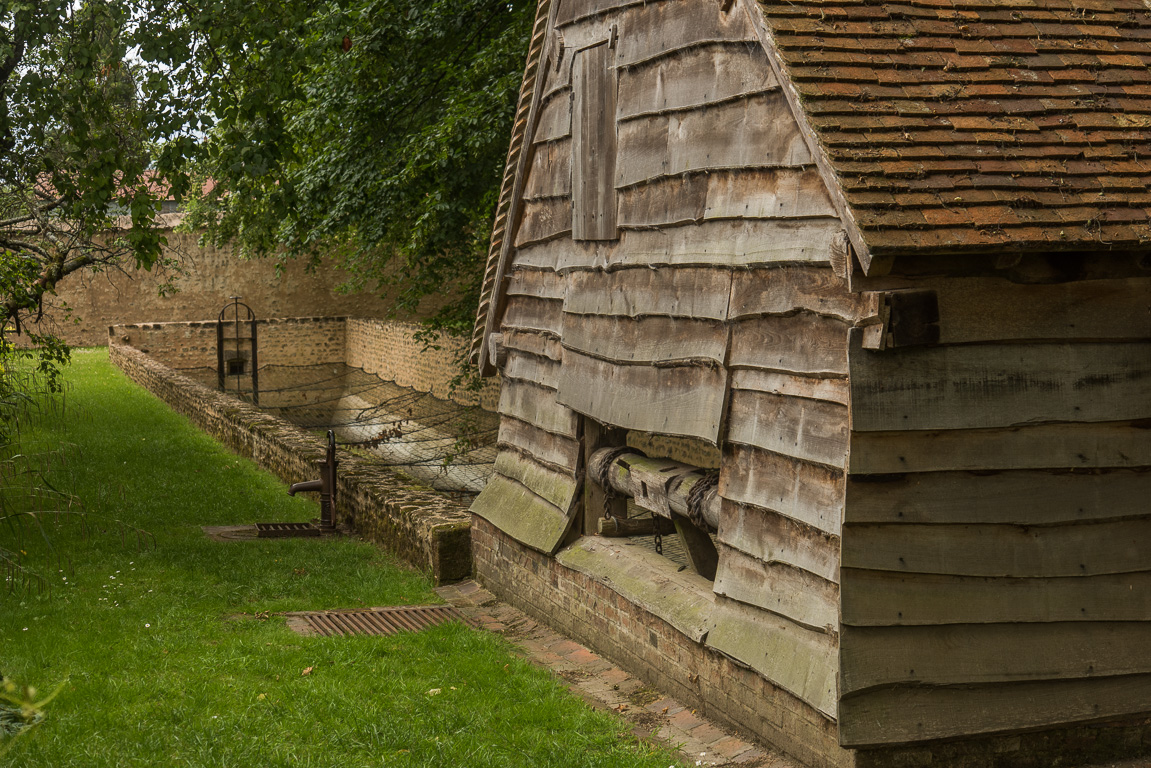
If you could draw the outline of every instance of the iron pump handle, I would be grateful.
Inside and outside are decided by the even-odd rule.
[[[298,492],[312,492],[319,491],[321,495],[321,527],[325,529],[334,529],[334,507],[337,484],[337,467],[339,462],[336,457],[336,444],[333,430],[327,430],[327,436],[328,444],[325,459],[315,461],[320,470],[321,477],[317,480],[306,481],[293,484],[289,487],[288,493],[293,496]]]

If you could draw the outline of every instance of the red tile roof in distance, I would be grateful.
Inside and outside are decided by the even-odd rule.
[[[1048,250],[1151,247],[1151,0],[908,0],[899,3],[850,0],[760,2],[782,61],[800,95],[801,103],[838,177],[864,239],[873,254],[971,252],[1003,249]]]

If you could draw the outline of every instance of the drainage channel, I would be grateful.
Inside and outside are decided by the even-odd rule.
[[[288,614],[288,626],[299,634],[330,636],[361,635],[387,636],[402,632],[414,632],[453,621],[458,621],[474,628],[479,628],[475,621],[464,616],[453,607],[448,605],[415,606],[379,608],[356,611],[335,611],[301,612]]]

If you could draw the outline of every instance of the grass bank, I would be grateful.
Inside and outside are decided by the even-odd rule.
[[[104,350],[81,350],[70,367],[67,417],[52,416],[31,436],[43,446],[73,445],[55,478],[83,501],[88,531],[74,521],[46,527],[53,551],[65,560],[52,560],[35,534],[17,543],[51,582],[51,592],[0,596],[0,672],[44,689],[67,680],[43,724],[19,738],[4,759],[13,766],[238,766],[669,766],[673,755],[634,742],[616,719],[573,698],[546,673],[518,660],[500,638],[455,625],[389,638],[301,638],[289,630],[276,612],[437,602],[426,578],[400,567],[373,545],[351,540],[284,540],[220,543],[206,539],[199,526],[310,519],[319,515],[315,501],[288,497],[280,481],[224,450],[109,366]],[[10,549],[18,532],[3,527]],[[133,527],[151,534],[140,540]]]

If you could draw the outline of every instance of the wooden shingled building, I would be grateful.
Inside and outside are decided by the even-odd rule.
[[[1143,0],[790,0],[541,0],[510,149],[475,336],[476,360],[503,380],[497,473],[473,506],[476,573],[490,588],[710,714],[776,744],[811,766],[1047,766],[1148,751],[1151,733],[1151,11]],[[690,567],[665,555],[675,540]]]

